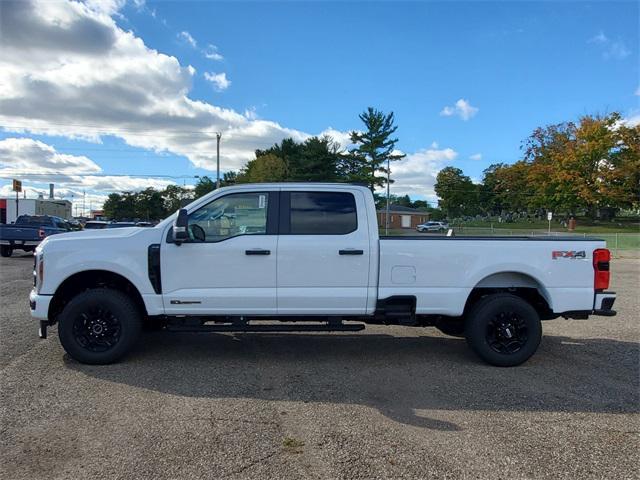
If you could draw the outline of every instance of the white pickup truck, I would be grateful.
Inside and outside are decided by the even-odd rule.
[[[225,187],[203,196],[153,228],[124,228],[66,233],[46,238],[35,251],[34,287],[30,295],[31,315],[40,321],[40,336],[46,339],[47,327],[57,323],[60,342],[71,357],[83,363],[102,364],[117,361],[133,347],[144,324],[179,331],[360,331],[366,323],[437,327],[448,335],[465,336],[470,347],[486,362],[500,366],[514,366],[526,361],[537,349],[542,337],[541,320],[561,317],[586,319],[591,314],[612,316],[615,293],[608,292],[610,255],[602,240],[570,237],[460,237],[424,235],[379,238],[374,199],[368,188],[346,184],[259,184]]]

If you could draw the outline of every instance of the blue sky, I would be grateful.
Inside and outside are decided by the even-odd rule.
[[[330,128],[342,133],[360,127],[357,116],[367,105],[396,113],[400,149],[410,156],[422,152],[399,175],[395,191],[432,199],[432,176],[444,165],[455,165],[475,179],[481,178],[482,170],[492,163],[517,161],[522,141],[538,126],[575,119],[584,114],[620,111],[626,118],[638,118],[640,107],[638,2],[353,2],[145,2],[91,7],[111,16],[118,30],[129,32],[149,49],[175,58],[182,69],[193,68],[183,92],[192,100],[233,111],[249,120],[263,120],[303,134],[318,134]],[[102,144],[77,139],[77,132],[44,130],[3,131],[0,139],[26,137],[51,145],[57,153],[91,158],[105,173],[137,175],[184,175],[211,174],[211,163],[191,158],[189,147],[169,148],[144,142],[144,148],[135,148],[112,127],[100,131]],[[267,146],[286,132],[276,131],[242,144],[248,149]],[[23,125],[27,113],[0,118],[2,126]],[[243,164],[240,155],[223,161],[223,167]],[[425,177],[421,182],[401,182],[418,172]],[[155,80],[150,88],[166,89]],[[176,88],[171,76],[167,89]],[[73,116],[64,116],[64,122],[72,123]],[[80,116],[74,126],[88,121]],[[223,132],[223,159],[226,146]]]

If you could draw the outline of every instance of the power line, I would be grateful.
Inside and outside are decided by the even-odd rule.
[[[161,178],[180,179],[199,178],[205,175],[181,175],[151,174],[122,174],[100,173],[75,173],[57,172],[41,173],[19,172],[14,172],[0,171],[0,178],[10,179],[14,177],[54,177],[58,176],[67,177],[119,177],[142,178]]]
[[[80,129],[98,130],[95,134],[110,135],[117,135],[117,132],[129,133],[142,136],[158,136],[158,132],[171,133],[176,135],[187,134],[195,137],[201,136],[207,139],[215,140],[215,136],[216,132],[220,132],[220,128],[209,131],[197,130],[173,130],[161,127],[137,128],[115,127],[108,127],[95,125],[79,124],[69,124],[49,122],[47,121],[47,125],[37,126],[39,125],[1,125],[3,129],[16,130],[56,130],[56,126],[64,128],[73,127]]]

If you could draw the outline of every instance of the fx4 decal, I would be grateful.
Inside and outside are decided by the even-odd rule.
[[[566,258],[573,259],[582,259],[586,258],[586,253],[583,249],[582,251],[552,251],[552,259]]]

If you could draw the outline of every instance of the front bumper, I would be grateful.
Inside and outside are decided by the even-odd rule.
[[[39,320],[48,320],[49,305],[54,296],[50,295],[44,295],[38,294],[34,287],[31,291],[29,296],[30,312],[32,317]]]

